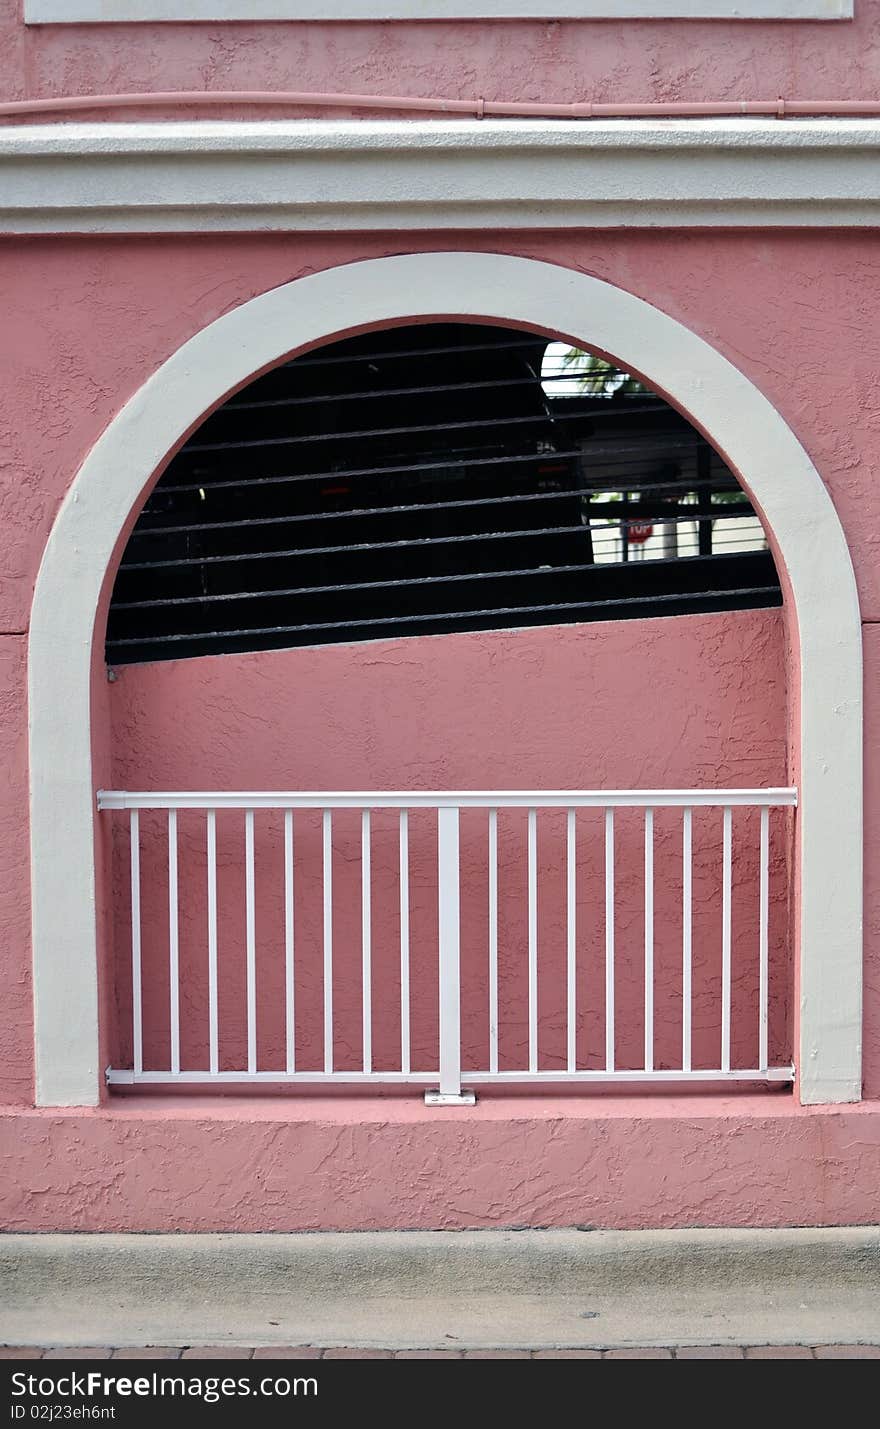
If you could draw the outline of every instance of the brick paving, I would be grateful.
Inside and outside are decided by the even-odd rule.
[[[220,1360],[228,1359],[281,1360],[419,1359],[512,1360],[584,1359],[624,1360],[645,1359],[685,1360],[708,1359],[880,1359],[880,1345],[777,1345],[638,1347],[606,1349],[576,1348],[532,1349],[446,1349],[400,1350],[348,1347],[325,1348],[308,1346],[246,1348],[233,1346],[123,1347],[0,1347],[0,1359],[12,1360],[113,1359]]]

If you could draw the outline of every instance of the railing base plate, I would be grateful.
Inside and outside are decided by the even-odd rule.
[[[435,1089],[425,1091],[424,1097],[425,1105],[430,1107],[443,1106],[473,1106],[476,1102],[476,1093],[471,1090],[463,1090],[458,1093],[444,1093]]]

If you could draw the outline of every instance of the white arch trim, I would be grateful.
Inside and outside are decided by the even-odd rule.
[[[810,458],[773,406],[744,375],[699,336],[639,298],[595,278],[546,262],[493,254],[441,252],[355,262],[289,283],[249,301],[201,330],[167,360],[117,414],[83,463],[57,516],[44,553],[35,589],[29,643],[32,897],[37,1104],[46,1106],[95,1105],[100,1086],[94,824],[95,808],[90,729],[91,655],[99,597],[120,536],[152,475],[200,417],[250,376],[301,348],[360,326],[447,315],[490,319],[564,333],[633,367],[677,403],[717,444],[740,475],[771,529],[799,631],[800,681],[798,1079],[804,1103],[848,1102],[861,1096],[862,695],[860,615],[850,554],[833,504]]]

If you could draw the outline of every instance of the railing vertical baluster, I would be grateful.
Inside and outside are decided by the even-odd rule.
[[[614,916],[615,889],[614,882],[614,808],[606,808],[605,814],[605,1071],[613,1071],[615,1067],[615,939]]]
[[[371,844],[370,811],[366,808],[362,812],[362,848],[361,852],[362,896],[362,1027],[363,1071],[368,1074],[372,1069],[372,1001],[371,997],[372,983],[371,958]]]
[[[683,872],[682,895],[683,945],[683,966],[682,970],[683,988],[682,1021],[682,1069],[689,1072],[692,1067],[692,919],[693,915],[692,892],[692,808],[686,807],[683,814],[683,851],[682,864]]]
[[[498,822],[497,809],[490,809],[488,815],[488,912],[489,960],[489,1069],[492,1074],[498,1072]]]
[[[654,1065],[654,829],[653,808],[646,808],[644,820],[645,897],[644,920],[645,961],[644,1010],[644,1063],[646,1071],[653,1071]]]
[[[528,815],[528,1009],[529,1031],[529,1073],[535,1073],[538,1069],[538,976],[537,953],[538,926],[537,921],[537,811],[529,808]]]
[[[409,831],[408,810],[400,810],[399,823],[399,882],[400,904],[400,990],[401,1012],[401,1072],[408,1074],[411,1069],[410,1023],[410,942],[409,919]]]
[[[576,1003],[576,821],[575,808],[567,810],[566,831],[567,898],[566,932],[567,936],[567,1000],[566,1018],[567,1036],[567,1071],[573,1073],[576,1069],[576,1018],[577,1014]]]
[[[727,1072],[731,1066],[731,912],[732,890],[732,809],[726,806],[723,811],[722,927],[722,973],[721,1070]]]
[[[210,808],[206,815],[207,893],[208,977],[209,1007],[209,1065],[211,1074],[216,1075],[219,1069],[218,1000],[217,892],[216,857],[216,811]]]
[[[170,1057],[172,1075],[177,1076],[180,1071],[179,967],[178,859],[177,830],[177,810],[173,808],[168,811],[168,881],[169,927]]]
[[[759,1070],[766,1072],[768,1065],[768,1011],[769,989],[769,807],[761,808],[760,827],[760,867],[759,916],[760,922],[759,943]]]
[[[332,888],[332,819],[331,810],[325,809],[322,816],[323,858],[323,995],[324,1017],[324,1072],[329,1073],[333,1072],[334,1052],[333,1023],[333,997],[332,914],[333,909]]]
[[[132,996],[133,1067],[135,1075],[139,1075],[143,1070],[142,972],[141,961],[140,857],[139,811],[133,808],[130,812],[130,863],[131,899]]]
[[[438,809],[438,929],[439,953],[439,1090],[426,1092],[427,1104],[473,1103],[473,1093],[463,1093],[461,1089],[460,946],[460,847],[459,810],[457,806],[441,805]]]
[[[294,836],[293,809],[286,809],[284,819],[284,916],[285,938],[285,1035],[286,1067],[287,1073],[294,1073],[296,1064],[294,941]]]
[[[257,1071],[256,1028],[256,950],[255,927],[255,880],[254,857],[254,812],[248,809],[245,814],[245,863],[246,885],[246,961],[247,983],[247,1067],[249,1075]]]

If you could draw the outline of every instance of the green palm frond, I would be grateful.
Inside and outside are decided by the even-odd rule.
[[[605,359],[579,349],[571,348],[561,355],[561,367],[577,379],[583,391],[591,395],[612,395],[616,393],[632,393],[646,391],[644,384]]]

